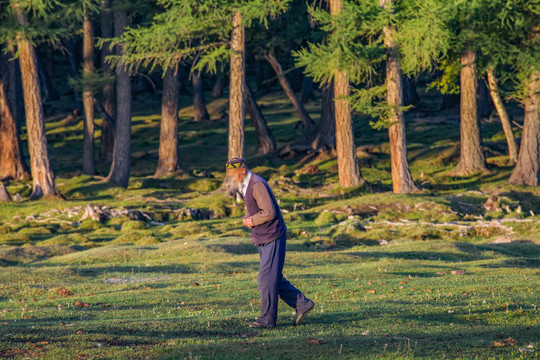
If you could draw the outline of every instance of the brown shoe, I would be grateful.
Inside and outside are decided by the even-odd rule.
[[[248,327],[253,328],[272,328],[275,326],[271,326],[265,325],[257,321],[253,321],[248,323]]]
[[[311,306],[308,309],[301,313],[298,313],[293,324],[295,326],[299,325],[313,308],[315,304],[313,302]]]

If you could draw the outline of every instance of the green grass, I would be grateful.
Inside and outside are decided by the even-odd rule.
[[[430,114],[408,113],[406,122],[412,177],[424,188],[419,194],[392,195],[387,133],[371,130],[366,117],[355,117],[356,144],[371,146],[360,159],[363,177],[389,191],[375,194],[364,188],[344,189],[338,186],[337,163],[333,154],[282,158],[256,155],[257,139],[249,118],[246,122],[246,155],[254,171],[268,179],[278,198],[289,230],[285,276],[317,303],[314,310],[300,327],[292,327],[293,311],[281,303],[277,328],[263,331],[245,327],[258,314],[257,284],[258,254],[241,222],[245,207],[215,190],[222,184],[227,142],[227,124],[219,119],[226,108],[226,98],[209,101],[210,123],[194,123],[188,96],[180,98],[179,131],[182,174],[158,179],[151,178],[156,166],[159,135],[159,96],[153,93],[134,103],[132,176],[127,190],[103,182],[109,165],[98,162],[99,176],[81,175],[82,124],[63,125],[63,113],[72,112],[62,101],[48,106],[58,112],[47,121],[49,148],[58,186],[66,201],[40,200],[0,204],[0,358],[76,359],[81,358],[221,359],[377,358],[390,359],[538,359],[537,352],[519,352],[529,344],[539,349],[540,233],[540,189],[507,184],[512,169],[500,149],[505,140],[499,123],[483,121],[484,141],[492,174],[459,178],[446,175],[457,163],[458,117],[456,110]],[[259,102],[279,146],[302,137],[293,108],[280,91],[264,95]],[[109,207],[129,214],[101,221],[80,219],[87,205]],[[7,190],[29,197],[31,182],[10,182]],[[497,196],[501,210],[487,210],[484,205],[490,196]],[[511,336],[519,343],[515,346],[495,347],[494,342]],[[309,101],[306,109],[318,120],[320,101]],[[421,95],[428,104],[437,103],[433,91]],[[73,291],[73,296],[61,297],[58,289]],[[519,122],[519,108],[509,108]],[[465,270],[465,275],[452,274],[452,270]]]
[[[258,255],[246,237],[180,240],[141,246],[110,246],[58,255],[24,265],[6,266],[0,275],[0,308],[2,332],[1,352],[4,356],[54,358],[221,358],[225,359],[280,358],[463,358],[520,358],[519,349],[531,344],[538,349],[540,336],[538,325],[538,258],[540,246],[529,241],[500,244],[435,241],[397,241],[385,246],[360,246],[330,250],[318,250],[308,246],[301,240],[289,240],[285,275],[316,302],[316,307],[300,327],[292,327],[293,312],[284,303],[280,304],[277,329],[257,330],[247,328],[246,323],[256,317],[258,308],[256,281]],[[501,348],[492,346],[501,336],[517,339],[518,346]],[[58,296],[57,288],[71,290],[75,295],[67,297]],[[452,270],[465,270],[465,275],[452,275]],[[309,338],[320,340],[321,344],[311,345]],[[91,305],[84,307],[75,307],[77,301]]]

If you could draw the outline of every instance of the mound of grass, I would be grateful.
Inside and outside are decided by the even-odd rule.
[[[87,230],[95,230],[99,229],[103,227],[103,225],[101,222],[93,220],[89,218],[87,218],[80,223],[80,229]]]
[[[21,245],[26,244],[31,242],[30,236],[26,234],[14,233],[8,233],[10,234],[5,234],[0,237],[0,244],[9,245]]]
[[[187,236],[205,236],[211,234],[211,225],[197,221],[185,221],[179,223],[175,225],[167,225],[161,229],[162,233],[170,233],[175,238],[181,238]]]
[[[189,184],[188,188],[191,190],[201,192],[211,192],[217,190],[221,185],[221,181],[215,179],[203,178],[202,179],[198,179]]]
[[[70,234],[64,234],[55,236],[46,240],[40,241],[37,245],[76,245],[74,244],[82,245],[88,242],[88,238],[83,235],[75,233]]]
[[[147,230],[148,231],[129,231],[124,233],[111,242],[111,244],[126,245],[124,244],[141,245],[149,245],[161,243],[161,241],[158,237],[154,236],[152,232]]]
[[[335,214],[328,210],[323,210],[317,217],[314,221],[314,224],[320,227],[336,224],[338,220]]]
[[[53,233],[50,229],[44,226],[38,226],[34,227],[25,227],[18,231],[19,234],[32,236],[33,235],[49,235]]]
[[[350,218],[336,225],[332,226],[329,233],[333,237],[335,241],[353,241],[358,240],[365,237],[365,232],[366,230],[361,220],[358,216],[351,216]]]
[[[143,221],[133,220],[129,220],[121,223],[121,230],[124,231],[138,230],[142,230],[146,229],[146,225]]]

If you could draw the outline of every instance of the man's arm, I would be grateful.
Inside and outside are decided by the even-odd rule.
[[[275,211],[272,200],[268,191],[265,185],[260,182],[256,182],[253,186],[253,196],[256,201],[258,206],[260,210],[259,212],[251,216],[253,227],[267,222],[275,218]]]

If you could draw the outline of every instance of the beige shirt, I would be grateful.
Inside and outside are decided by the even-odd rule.
[[[258,213],[251,215],[254,227],[265,223],[275,218],[275,210],[269,193],[265,185],[260,182],[256,182],[252,187],[252,193],[255,200],[260,210]],[[250,217],[247,213],[247,207],[246,209],[246,217]]]

